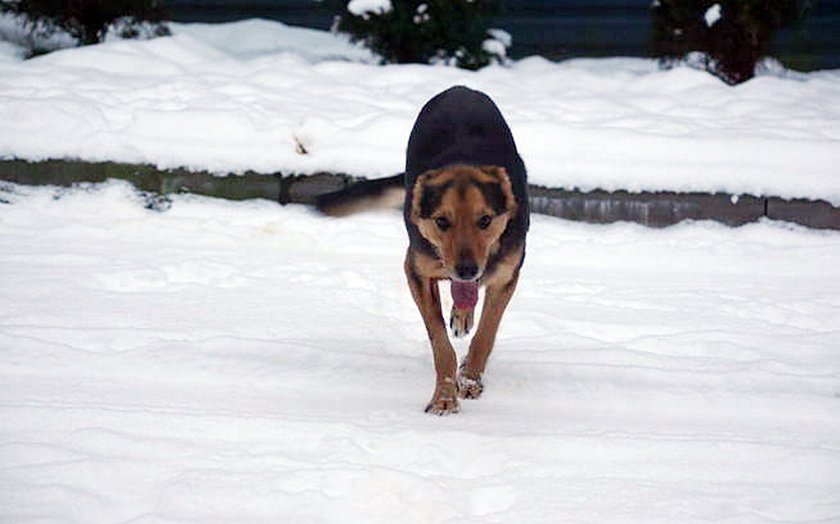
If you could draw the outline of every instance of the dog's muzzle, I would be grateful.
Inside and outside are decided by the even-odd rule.
[[[477,263],[473,260],[469,259],[461,259],[454,267],[457,278],[464,281],[470,281],[475,280],[478,274],[479,270]]]

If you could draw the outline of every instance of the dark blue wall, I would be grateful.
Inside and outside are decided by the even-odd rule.
[[[649,47],[650,0],[503,0],[504,12],[493,21],[492,25],[506,30],[513,35],[514,43],[511,54],[516,57],[538,54],[554,59],[585,56],[647,56]],[[167,0],[167,4],[171,18],[177,21],[219,22],[256,17],[278,20],[289,24],[324,29],[330,28],[334,16],[346,2],[339,0],[326,0],[319,2],[311,0]],[[816,7],[801,29],[781,31],[775,39],[773,53],[791,67],[804,70],[840,68],[840,0],[818,0]]]

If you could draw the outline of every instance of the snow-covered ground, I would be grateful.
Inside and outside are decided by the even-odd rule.
[[[218,171],[311,172],[326,170],[373,177],[401,172],[407,137],[420,106],[434,94],[456,83],[483,89],[494,98],[508,118],[534,183],[552,186],[636,190],[717,191],[788,197],[823,198],[840,205],[837,167],[840,163],[840,70],[801,74],[776,70],[734,88],[703,72],[685,66],[662,72],[652,60],[631,59],[573,60],[555,64],[536,57],[472,72],[441,66],[376,66],[371,56],[337,35],[253,20],[223,25],[173,25],[174,36],[147,41],[117,41],[87,48],[63,50],[25,62],[11,45],[0,46],[0,157],[35,159],[71,157],[92,160],[113,160]]]
[[[433,386],[432,363],[425,332],[405,284],[401,264],[406,242],[399,213],[383,212],[338,219],[319,217],[307,208],[257,201],[236,203],[179,195],[164,213],[143,208],[143,199],[123,183],[72,190],[3,185],[0,221],[0,522],[156,523],[171,522],[323,522],[678,523],[839,522],[840,513],[840,234],[765,222],[733,229],[710,223],[688,223],[658,231],[631,225],[592,226],[535,216],[521,284],[501,328],[482,399],[464,402],[459,415],[441,418],[422,413]]]
[[[535,216],[522,281],[502,326],[481,401],[465,401],[458,416],[439,418],[422,413],[435,379],[426,334],[401,274],[406,239],[396,211],[329,220],[304,207],[175,196],[170,210],[154,211],[124,182],[65,190],[0,184],[0,522],[156,523],[171,522],[462,522],[545,523],[840,522],[840,234],[763,221],[733,230],[713,223],[687,223],[659,231],[626,224],[591,226]],[[453,84],[466,84],[491,93],[509,119],[534,183],[580,188],[723,191],[840,200],[840,70],[801,74],[775,70],[734,89],[691,67],[660,71],[654,62],[635,59],[576,60],[555,64],[536,57],[474,73],[438,66],[375,66],[373,57],[338,36],[263,21],[221,25],[173,25],[174,36],[150,41],[120,41],[23,60],[20,47],[0,41],[0,158],[117,160],[220,171],[339,171],[372,177],[399,172],[412,121],[425,99]],[[0,17],[0,33],[15,31]]]

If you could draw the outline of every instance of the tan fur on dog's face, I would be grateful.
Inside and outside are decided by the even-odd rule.
[[[480,278],[485,270],[488,260],[499,248],[499,240],[515,210],[516,205],[510,181],[504,168],[496,167],[453,166],[448,168],[426,172],[418,177],[413,190],[411,220],[417,227],[421,235],[431,243],[450,278],[461,280],[469,280]],[[478,271],[474,276],[466,275],[461,269],[472,263]]]

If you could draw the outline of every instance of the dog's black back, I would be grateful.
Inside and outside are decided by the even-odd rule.
[[[461,164],[477,166],[497,166],[506,168],[517,205],[517,212],[502,237],[499,258],[523,243],[529,224],[529,207],[527,191],[527,176],[524,163],[518,153],[511,131],[495,103],[484,93],[461,86],[455,86],[433,97],[420,111],[410,136],[407,149],[405,174],[406,196],[404,209],[406,225],[411,244],[416,248],[426,252],[430,248],[411,221],[409,216],[415,183],[418,176],[426,171]]]

